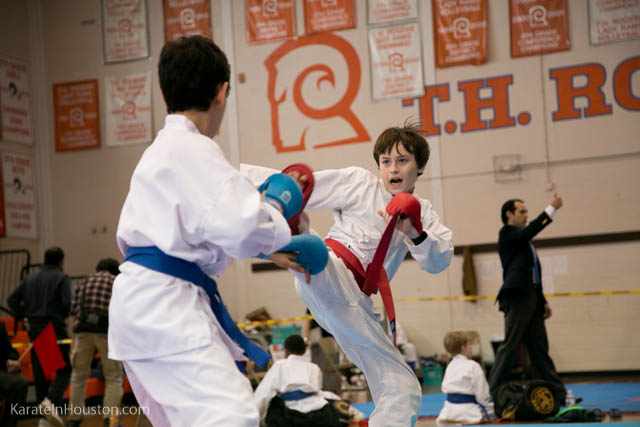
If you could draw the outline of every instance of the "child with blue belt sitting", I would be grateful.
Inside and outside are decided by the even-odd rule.
[[[468,334],[461,331],[453,331],[447,333],[444,339],[445,348],[453,357],[446,369],[441,387],[446,399],[443,407],[436,421],[438,425],[455,424],[472,424],[484,421],[490,421],[493,416],[493,406],[489,390],[489,386],[484,373],[479,363],[471,359],[472,347]]]
[[[322,391],[322,373],[318,365],[310,362],[304,357],[306,347],[303,337],[299,335],[291,335],[284,341],[285,359],[276,361],[261,381],[254,394],[254,400],[258,407],[260,414],[261,424],[270,427],[293,427],[297,426],[312,427],[330,427],[347,426],[349,422],[349,408],[347,402],[339,401],[340,397],[328,391]]]

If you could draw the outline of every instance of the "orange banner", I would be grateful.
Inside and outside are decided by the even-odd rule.
[[[245,7],[246,31],[247,42],[252,43],[272,41],[292,38],[295,34],[295,19],[294,0],[245,0]]]
[[[471,64],[478,65],[484,63],[487,59],[487,0],[432,0],[434,28],[434,36],[436,55],[436,67],[445,67],[464,64]]]
[[[307,34],[348,29],[356,27],[356,21],[354,0],[305,0],[304,4],[305,20],[305,29]]]
[[[65,83],[54,84],[53,89],[56,151],[64,151],[99,148],[100,144],[98,94],[98,84],[96,79]]]
[[[183,0],[163,0],[165,36],[165,41],[174,40],[182,36],[201,35],[211,39],[210,0],[191,0],[187,2]]]
[[[569,46],[567,18],[567,0],[510,0],[511,42],[511,57],[519,57],[568,50]]]

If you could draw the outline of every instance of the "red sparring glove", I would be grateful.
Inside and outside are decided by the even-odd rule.
[[[306,174],[308,178],[306,185],[302,191],[303,199],[302,207],[299,212],[291,217],[288,221],[290,227],[293,235],[299,234],[298,227],[300,220],[300,216],[304,209],[312,193],[314,185],[314,178],[312,169],[306,165],[301,163],[293,164],[285,168],[281,173],[287,174],[290,172],[295,171],[299,172],[301,176]]]
[[[421,236],[423,232],[421,221],[421,206],[419,202],[415,197],[408,193],[400,193],[395,195],[386,207],[386,211],[392,216],[399,212],[401,219],[409,218],[413,226]]]

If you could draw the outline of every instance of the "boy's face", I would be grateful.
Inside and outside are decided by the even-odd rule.
[[[393,195],[401,193],[412,193],[414,189],[418,174],[423,172],[424,168],[418,169],[414,155],[408,152],[400,142],[393,146],[387,153],[379,155],[379,166],[380,176],[382,179],[386,190]]]
[[[472,358],[471,357],[473,354],[473,347],[471,343],[469,342],[468,342],[462,347],[461,351],[461,355],[462,354],[468,358]]]

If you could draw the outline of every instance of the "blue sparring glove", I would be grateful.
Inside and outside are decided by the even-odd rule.
[[[265,200],[272,200],[282,207],[282,211],[284,216],[287,220],[297,213],[302,209],[303,201],[303,197],[302,192],[298,184],[293,178],[286,174],[277,173],[268,177],[262,185],[257,189],[261,193],[265,190]]]
[[[302,266],[312,274],[320,273],[326,266],[328,262],[328,251],[326,245],[322,239],[315,235],[309,234],[293,235],[291,242],[278,250],[278,252],[297,252],[295,262]]]

